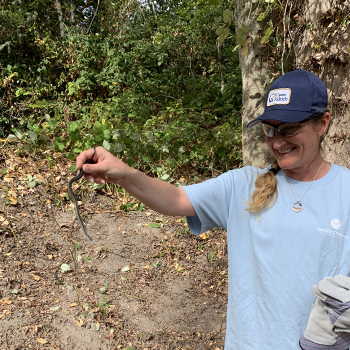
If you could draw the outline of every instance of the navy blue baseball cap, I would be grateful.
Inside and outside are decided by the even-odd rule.
[[[317,113],[324,113],[327,111],[328,99],[327,89],[323,81],[314,74],[308,71],[300,69],[297,69],[282,76],[273,82],[267,94],[264,113],[249,123],[248,122],[247,129],[265,120],[273,120],[290,123],[300,122]]]

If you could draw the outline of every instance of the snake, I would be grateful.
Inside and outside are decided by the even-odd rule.
[[[81,168],[78,174],[71,178],[68,184],[68,191],[71,198],[74,203],[75,211],[77,219],[86,237],[92,242],[92,238],[87,234],[86,228],[84,224],[80,215],[78,201],[72,189],[72,184],[76,181],[80,179],[84,174],[84,172],[82,168]],[[92,160],[95,155],[95,148],[93,148],[93,154],[91,158],[87,160],[86,160],[84,164],[94,164],[93,160]]]

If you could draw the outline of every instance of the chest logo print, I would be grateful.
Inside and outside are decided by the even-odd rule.
[[[341,223],[339,219],[333,219],[331,222],[331,226],[335,229],[337,230],[341,228]]]

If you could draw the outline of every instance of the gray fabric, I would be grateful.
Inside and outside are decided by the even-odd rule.
[[[348,290],[350,289],[350,278],[348,276],[340,275],[336,275],[334,278],[334,282],[338,285]]]
[[[307,327],[304,333],[304,337],[310,340],[315,343],[325,345],[332,345],[336,342],[337,334],[333,330],[333,325],[330,320],[327,312],[324,307],[324,302],[317,298],[312,306],[311,313],[308,322]]]
[[[337,300],[341,301],[342,303],[346,303],[350,301],[350,292],[346,289],[342,287],[335,283],[333,278],[329,277],[326,277],[319,282],[317,286],[318,289],[322,294]],[[341,279],[342,283],[343,279]],[[339,277],[338,280],[339,282]]]

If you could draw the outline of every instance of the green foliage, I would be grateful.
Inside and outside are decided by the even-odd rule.
[[[25,7],[3,6],[1,14],[10,20],[2,28],[14,26],[18,27],[0,41],[0,60],[0,126],[3,136],[13,134],[24,143],[24,147],[50,148],[57,152],[62,152],[72,160],[83,150],[99,145],[126,160],[130,165],[150,170],[171,181],[171,171],[181,165],[201,163],[203,168],[216,166],[223,168],[240,162],[241,135],[239,111],[241,106],[241,81],[237,54],[232,52],[233,36],[226,35],[221,57],[217,54],[215,18],[220,18],[232,34],[233,22],[232,11],[223,8],[222,1],[155,1],[156,16],[152,9],[134,2],[118,1],[102,2],[96,16],[97,2],[88,7],[84,2],[75,1],[75,25],[65,18],[66,36],[62,38],[59,33],[57,10],[44,0],[37,0],[31,3],[33,15],[20,36],[18,30],[26,20]],[[46,3],[49,22],[47,24],[39,11]],[[5,49],[7,40],[12,43],[10,53]],[[157,170],[161,164],[166,170]],[[67,16],[69,8],[63,8]]]

